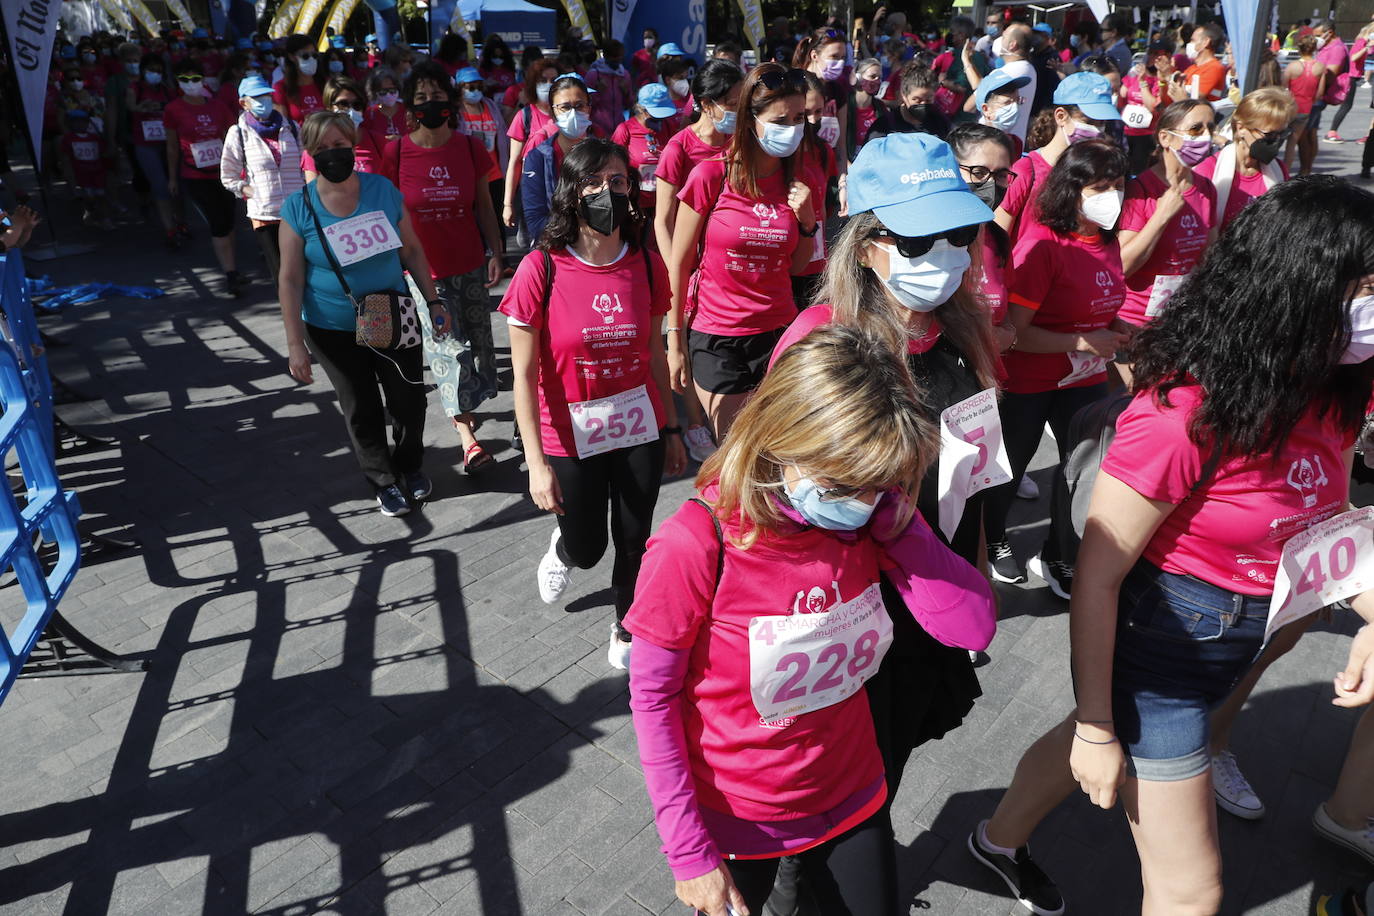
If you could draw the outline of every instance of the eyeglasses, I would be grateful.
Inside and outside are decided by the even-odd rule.
[[[332,108],[336,111],[352,109],[355,110],[362,110],[366,107],[361,100],[355,99],[336,99],[332,104]]]
[[[760,75],[758,83],[762,85],[769,91],[777,91],[787,86],[796,91],[805,92],[807,88],[806,77],[806,71],[796,68],[790,68],[785,71],[769,70]]]
[[[1011,169],[1005,168],[994,171],[980,165],[969,166],[961,164],[960,169],[966,173],[970,184],[982,184],[990,178],[994,179],[999,186],[1005,186],[1009,185],[1015,174]]]
[[[1177,135],[1198,138],[1206,134],[1210,135],[1214,129],[1214,125],[1207,123],[1193,125],[1192,127],[1170,129],[1171,132]]]
[[[582,190],[594,194],[599,193],[609,186],[612,193],[623,194],[628,194],[630,186],[628,178],[623,174],[616,174],[609,178],[596,174],[584,176],[580,184]]]
[[[877,228],[871,233],[870,238],[884,238],[893,241],[898,252],[905,258],[916,258],[924,255],[930,251],[936,241],[943,239],[948,241],[951,246],[961,248],[969,246],[977,237],[981,224],[974,224],[931,235],[913,237],[901,236],[882,227]]]
[[[560,113],[565,113],[573,111],[584,112],[588,111],[590,107],[587,102],[577,101],[579,102],[565,102],[552,106],[554,110]]]
[[[203,77],[201,75],[191,74],[180,74],[177,78],[178,82],[198,83],[203,81]]]

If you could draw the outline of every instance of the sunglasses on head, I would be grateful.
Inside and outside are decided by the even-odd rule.
[[[797,68],[790,68],[785,71],[770,70],[759,76],[758,84],[763,86],[769,91],[777,91],[785,86],[789,86],[795,90],[805,92],[807,87],[805,71]]]
[[[931,235],[912,237],[902,236],[882,227],[877,228],[870,234],[869,238],[884,238],[893,241],[898,252],[905,258],[916,258],[924,255],[931,250],[936,241],[943,239],[948,241],[951,246],[961,248],[969,246],[977,237],[981,224],[975,224]]]

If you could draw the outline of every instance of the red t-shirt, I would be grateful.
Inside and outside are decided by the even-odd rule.
[[[384,149],[388,143],[407,133],[406,124],[406,110],[404,104],[397,102],[393,115],[386,115],[377,104],[370,105],[365,113],[361,128],[373,135],[373,142],[378,149]]]
[[[656,173],[656,179],[669,183],[676,189],[681,189],[685,184],[689,175],[697,164],[709,158],[720,156],[724,150],[724,146],[718,147],[709,145],[698,136],[694,130],[688,128],[677,131],[665,145],[662,151]]]
[[[520,94],[523,88],[523,84],[513,84],[506,88],[502,94],[501,103],[507,108],[516,109],[520,107]]]
[[[855,107],[855,121],[856,137],[853,144],[855,148],[861,146],[866,138],[868,131],[876,121],[879,113],[878,105],[876,102],[867,108]]]
[[[678,129],[676,119],[670,118],[661,120],[658,131],[651,131],[634,116],[617,126],[611,138],[613,142],[625,147],[629,151],[631,171],[639,174],[640,206],[644,208],[653,208],[655,203],[656,174],[665,146]]]
[[[1025,225],[1035,220],[1033,199],[1048,178],[1054,167],[1036,150],[1017,160],[1012,167],[1014,177],[999,207],[1016,218],[1011,235],[1014,239],[1022,232]]]
[[[408,135],[388,145],[383,154],[382,171],[400,190],[429,264],[432,277],[438,279],[466,274],[481,266],[485,258],[485,248],[475,216],[476,184],[490,169],[491,161],[479,139],[455,131],[444,146],[431,149],[417,146]]]
[[[791,256],[800,239],[797,219],[788,204],[782,169],[759,181],[760,198],[746,198],[725,181],[725,161],[713,158],[701,162],[691,173],[677,199],[707,218],[703,231],[704,250],[692,281],[697,310],[692,330],[719,336],[743,336],[775,330],[788,324],[796,315],[790,280]]]
[[[184,99],[177,99],[167,105],[163,113],[166,130],[176,132],[181,153],[180,176],[184,178],[219,180],[223,139],[229,127],[236,121],[236,117],[213,100],[207,100],[195,105]]]
[[[980,272],[977,283],[978,292],[988,308],[992,324],[997,326],[1002,324],[1007,311],[1008,289],[1012,268],[1011,257],[1004,263],[999,263],[999,254],[993,240],[991,229],[985,227],[980,235],[981,255]]]
[[[520,264],[498,309],[515,323],[540,330],[539,404],[542,447],[546,455],[577,456],[569,404],[608,397],[645,386],[657,417],[651,419],[660,427],[666,419],[651,369],[651,348],[663,345],[653,336],[653,318],[667,314],[672,296],[665,265],[656,253],[647,254],[654,275],[650,284],[643,253],[626,248],[614,263],[598,266],[588,264],[568,250],[551,252],[556,276],[546,313],[542,302],[546,285],[543,257],[539,250],[528,253]]]
[[[1222,462],[1213,477],[1188,498],[1212,455],[1210,447],[1193,444],[1187,433],[1190,416],[1202,399],[1200,386],[1186,386],[1169,392],[1170,409],[1156,405],[1152,391],[1140,392],[1117,421],[1115,436],[1101,469],[1147,498],[1175,504],[1178,508],[1165,518],[1144,550],[1144,558],[1168,572],[1189,574],[1220,587],[1247,595],[1271,595],[1283,545],[1293,535],[1343,510],[1350,491],[1342,453],[1354,443],[1354,433],[1342,431],[1332,418],[1318,420],[1315,409],[1306,416],[1272,453],[1256,458],[1232,458]]]
[[[556,124],[552,116],[546,113],[537,106],[531,105],[518,110],[512,119],[507,131],[507,135],[510,139],[525,142],[532,136],[540,135],[546,126],[553,125],[556,129]],[[529,111],[529,132],[525,128],[525,111]],[[538,143],[525,143],[524,152],[532,148]]]
[[[69,132],[61,137],[60,143],[62,151],[70,163],[74,180],[79,187],[87,189],[104,189],[106,182],[107,167],[102,157],[102,145],[100,136],[89,131],[84,136]]]
[[[1215,190],[1206,178],[1195,175],[1193,186],[1184,196],[1185,206],[1166,226],[1149,259],[1126,279],[1127,287],[1126,298],[1119,313],[1120,318],[1137,326],[1145,324],[1152,316],[1147,314],[1158,278],[1186,276],[1201,259],[1207,245],[1209,232],[1213,224],[1216,199]],[[1121,231],[1140,231],[1154,214],[1160,197],[1167,191],[1167,184],[1149,169],[1128,183],[1119,226]],[[1154,309],[1156,315],[1167,301],[1168,290],[1161,286]],[[1165,287],[1177,281],[1165,279]]]
[[[1037,221],[1026,224],[1013,249],[1009,303],[1034,309],[1033,325],[1059,333],[1079,333],[1105,328],[1116,315],[1126,295],[1118,242],[1107,242],[1100,236],[1060,235]],[[1096,384],[1106,379],[1105,364],[1097,371],[1063,383],[1080,370],[1078,353],[1030,353],[1014,348],[1003,355],[1008,377],[1005,390],[1015,393],[1033,393]]]
[[[1244,208],[1250,201],[1264,194],[1273,186],[1262,169],[1252,176],[1243,176],[1238,168],[1234,176],[1230,194],[1227,199],[1220,227],[1225,228]],[[1213,180],[1220,156],[1236,156],[1235,151],[1227,146],[1195,167],[1195,175],[1201,175],[1209,180]],[[1288,170],[1281,160],[1275,160],[1278,164],[1284,180],[1288,179]]]
[[[163,114],[166,105],[176,99],[176,90],[163,84],[151,86],[141,79],[134,83],[136,100],[139,104],[151,101],[161,104],[164,108],[157,112],[131,111],[133,141],[135,145],[145,145],[162,146],[165,141],[165,126]],[[55,112],[51,119],[45,118],[46,123],[57,124]]]
[[[799,157],[801,164],[800,176],[810,190],[812,203],[818,218],[819,229],[813,237],[799,239],[799,244],[811,244],[813,249],[813,256],[801,276],[813,276],[822,272],[826,264],[825,221],[828,216],[825,206],[826,195],[829,179],[838,175],[835,151],[827,146],[823,154],[825,162],[821,162],[819,156],[804,151]]]
[[[302,124],[307,115],[324,109],[321,92],[312,80],[306,78],[299,83],[297,98],[288,98],[284,80],[277,81],[273,86],[273,103],[285,108],[289,117],[298,124]]]
[[[836,600],[853,601],[879,581],[880,550],[869,537],[787,524],[786,530],[762,537],[746,551],[729,547],[719,588],[715,580],[719,547],[712,525],[699,505],[683,505],[650,539],[625,627],[637,638],[671,649],[691,651],[681,704],[695,798],[705,809],[760,823],[784,821],[833,809],[881,777],[883,771],[865,691],[859,690],[837,703],[793,717],[765,722],[751,698],[751,622],[755,617],[826,613]],[[728,522],[724,527],[727,541],[738,529]]]
[[[481,141],[492,163],[491,167],[487,174],[488,181],[500,181],[502,175],[498,162],[499,155],[497,151],[497,121],[484,104],[477,114],[470,113],[465,105],[460,107],[467,134]]]

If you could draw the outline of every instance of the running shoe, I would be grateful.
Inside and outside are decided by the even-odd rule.
[[[1039,498],[1040,492],[1037,483],[1028,474],[1023,476],[1016,493],[1017,497],[1023,499],[1032,501]]]
[[[712,440],[710,433],[704,426],[689,426],[683,437],[690,457],[695,461],[699,463],[703,462],[716,451],[716,446]]]
[[[1070,600],[1074,575],[1073,565],[1060,561],[1051,560],[1045,561],[1039,553],[1027,562],[1027,570],[1045,581],[1053,593],[1064,600]]]
[[[556,527],[552,533],[548,550],[539,563],[537,573],[537,583],[540,597],[547,605],[557,602],[570,582],[571,568],[562,562],[558,555],[557,547],[561,531]]]
[[[1361,856],[1369,862],[1374,864],[1374,819],[1368,820],[1362,828],[1352,829],[1342,826],[1330,817],[1324,802],[1315,811],[1312,820],[1313,826],[1318,835]]]
[[[1339,896],[1331,895],[1323,895],[1319,897],[1315,912],[1316,916],[1371,916],[1374,912],[1374,883],[1361,888],[1346,888]]]
[[[1239,768],[1235,755],[1230,750],[1223,750],[1211,758],[1212,775],[1215,799],[1218,806],[1235,816],[1248,820],[1259,820],[1265,813],[1265,807]]]
[[[1345,142],[1341,136],[1334,130],[1328,132],[1324,138],[1325,142],[1334,143],[1338,144]]]
[[[1031,858],[1027,846],[1018,847],[1013,857],[984,848],[979,838],[987,821],[983,821],[969,836],[967,846],[974,858],[1001,878],[1019,902],[1037,916],[1058,916],[1066,911],[1063,898],[1056,886]]]
[[[1017,563],[1009,543],[1005,541],[991,542],[987,546],[989,565],[993,579],[999,582],[1010,584],[1019,584],[1028,581],[1025,573]]]
[[[408,514],[411,508],[404,494],[399,486],[394,484],[378,490],[376,497],[381,513],[388,517],[398,517]]]
[[[228,271],[225,276],[225,288],[228,295],[235,298],[240,297],[243,293],[244,280],[241,274],[237,271]]]
[[[414,471],[404,475],[405,479],[405,488],[415,502],[423,502],[432,494],[432,482],[422,471]]]
[[[631,650],[631,634],[617,622],[612,624],[611,635],[608,650],[608,663],[614,670],[628,670]]]

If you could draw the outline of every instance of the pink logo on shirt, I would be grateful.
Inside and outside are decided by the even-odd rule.
[[[1287,482],[1302,495],[1304,508],[1312,508],[1318,503],[1317,488],[1329,483],[1319,456],[1313,454],[1310,461],[1306,456],[1293,462],[1288,473]]]
[[[1183,213],[1180,218],[1180,226],[1185,229],[1191,231],[1198,228],[1198,219],[1193,213]]]
[[[592,309],[602,316],[603,323],[609,325],[615,323],[617,314],[624,313],[617,294],[604,294],[594,295]]]
[[[752,211],[756,217],[760,220],[760,225],[765,228],[769,227],[771,221],[778,218],[778,211],[775,205],[765,203],[757,203],[752,206]]]
[[[806,592],[797,591],[792,608],[794,614],[817,614],[826,612],[830,603],[827,593],[821,588],[817,586]],[[842,603],[837,581],[832,581],[836,604]]]
[[[1102,270],[1096,272],[1095,280],[1098,286],[1104,290],[1109,290],[1115,285],[1111,275],[1108,271]]]

